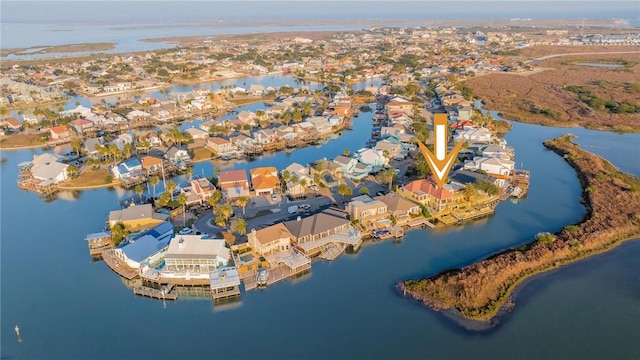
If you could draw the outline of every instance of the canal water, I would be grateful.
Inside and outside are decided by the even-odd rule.
[[[417,230],[408,232],[399,244],[390,241],[365,244],[357,254],[344,255],[332,262],[314,262],[311,273],[293,282],[286,281],[262,290],[243,293],[238,302],[216,306],[207,299],[166,302],[134,296],[121,279],[101,262],[91,262],[83,235],[103,228],[108,211],[117,208],[117,201],[132,194],[119,189],[101,189],[65,193],[55,201],[45,202],[34,194],[16,189],[17,164],[41,150],[3,152],[0,166],[1,291],[1,357],[15,359],[114,359],[169,359],[202,357],[279,359],[286,358],[324,359],[329,358],[405,359],[426,358],[636,358],[640,352],[640,248],[640,242],[630,242],[610,252],[531,280],[517,295],[515,311],[505,317],[501,326],[484,333],[467,333],[442,316],[400,296],[393,290],[396,281],[426,276],[477,261],[499,251],[526,243],[541,231],[557,231],[567,224],[579,220],[586,211],[580,203],[580,187],[574,171],[558,156],[542,147],[542,141],[567,133],[575,133],[582,147],[607,157],[622,170],[640,175],[640,136],[591,131],[577,128],[563,129],[516,123],[506,138],[516,151],[516,163],[531,171],[531,185],[527,199],[499,204],[493,217],[463,226],[439,230]],[[195,172],[210,175],[214,165],[224,168],[275,166],[280,170],[292,162],[305,163],[323,157],[332,158],[348,147],[353,151],[367,143],[371,127],[370,118],[364,113],[354,120],[354,129],[322,146],[264,156],[253,161],[235,164],[203,162],[196,165]],[[20,325],[22,339],[19,343],[13,327]]]

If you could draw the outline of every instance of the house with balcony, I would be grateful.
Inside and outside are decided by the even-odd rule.
[[[239,197],[244,196],[249,197],[250,193],[249,181],[247,177],[246,171],[242,169],[243,170],[237,170],[221,171],[218,178],[219,187],[226,199],[230,199]]]
[[[438,214],[447,212],[456,209],[465,204],[463,195],[459,188],[446,184],[442,188],[430,181],[425,179],[419,179],[411,182],[399,188],[398,189],[398,194],[408,199],[425,206],[433,214]]]
[[[163,165],[163,159],[154,156],[148,155],[140,157],[140,161],[142,168],[146,173],[148,175],[159,173],[162,171]]]
[[[396,193],[392,192],[385,195],[373,197],[374,199],[383,202],[387,207],[388,216],[395,218],[396,224],[400,226],[405,225],[412,219],[412,216],[418,216],[422,215],[422,209],[418,204],[403,197]]]
[[[208,138],[206,143],[206,147],[210,149],[220,156],[229,154],[237,150],[237,146],[230,140],[225,138],[215,136],[217,137],[212,137]]]
[[[277,223],[277,224],[258,230],[252,229],[247,235],[249,245],[258,255],[263,256],[271,253],[288,250],[291,245],[291,234],[287,228],[283,223]]]
[[[201,205],[206,203],[209,198],[215,193],[216,189],[214,185],[205,177],[198,177],[191,180],[190,185],[191,183],[191,190],[198,198]]]
[[[361,195],[351,199],[351,201],[346,205],[346,210],[349,215],[351,220],[356,220],[363,226],[368,228],[371,227],[375,227],[378,221],[388,218],[388,207],[384,202],[374,199],[367,195]]]
[[[283,223],[291,235],[292,242],[298,249],[308,256],[320,253],[323,249],[332,244],[343,246],[359,246],[361,242],[361,233],[352,226],[345,212],[334,208],[330,208],[321,212],[305,218],[299,217],[297,219],[289,221]]]

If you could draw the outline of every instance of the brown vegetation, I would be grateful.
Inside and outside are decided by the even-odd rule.
[[[85,188],[96,187],[100,186],[111,185],[111,183],[106,183],[106,179],[110,177],[109,171],[103,168],[95,170],[88,170],[82,171],[79,177],[72,179],[67,180],[64,184],[63,188]]]
[[[9,136],[5,136],[0,139],[0,149],[14,149],[34,147],[41,147],[45,145],[40,139],[39,134],[14,134]]]
[[[567,89],[572,86],[579,86],[587,88],[596,96],[604,101],[611,101],[634,104],[640,107],[640,54],[600,54],[598,55],[576,55],[559,57],[542,61],[539,66],[553,68],[546,71],[538,72],[528,76],[508,73],[498,73],[468,79],[464,84],[473,90],[474,94],[483,101],[488,109],[500,111],[507,118],[523,122],[554,126],[582,126],[593,129],[610,130],[624,132],[640,132],[640,124],[636,120],[639,113],[622,114],[594,108],[580,99],[577,94]],[[617,62],[625,65],[621,68],[611,69],[576,65],[577,62]]]
[[[526,279],[532,276],[613,248],[625,240],[640,236],[640,179],[620,172],[607,161],[591,153],[582,150],[572,142],[570,136],[565,136],[546,142],[545,146],[564,157],[577,172],[584,191],[582,196],[589,212],[580,224],[566,226],[560,233],[540,235],[537,240],[521,248],[509,250],[463,269],[443,273],[427,279],[407,281],[399,284],[400,289],[436,310],[452,310],[469,319],[486,320],[493,318],[509,299],[514,289]]]
[[[115,49],[115,43],[86,43],[84,44],[75,44],[51,46],[39,47],[4,49],[2,51],[2,56],[15,55],[19,56],[24,55],[32,55],[54,53],[68,53],[81,52],[104,51]]]

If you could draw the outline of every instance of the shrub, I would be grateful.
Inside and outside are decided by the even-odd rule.
[[[546,232],[540,232],[542,233],[538,233],[535,238],[537,242],[538,241],[544,243],[548,245],[552,244],[556,239],[556,236],[550,233]]]

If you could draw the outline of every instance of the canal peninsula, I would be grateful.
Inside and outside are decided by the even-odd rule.
[[[508,250],[477,263],[458,270],[451,270],[426,279],[401,282],[397,286],[404,294],[415,298],[436,311],[445,311],[462,321],[477,320],[483,328],[494,325],[496,316],[509,305],[514,290],[526,280],[538,274],[556,269],[562,266],[612,249],[626,240],[640,237],[640,179],[619,171],[607,161],[578,147],[572,140],[569,134],[546,142],[545,146],[563,157],[576,171],[583,189],[583,200],[587,208],[587,213],[581,222],[564,227],[558,234],[539,233],[534,241],[527,245]]]

